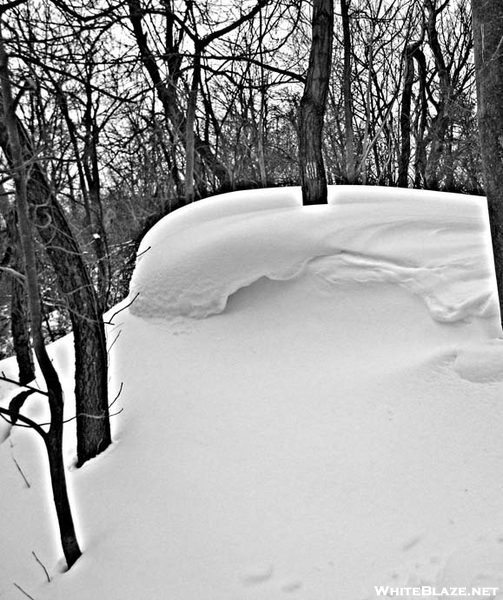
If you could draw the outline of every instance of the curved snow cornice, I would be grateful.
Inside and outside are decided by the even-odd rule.
[[[422,299],[434,320],[455,321],[476,316],[490,316],[497,313],[497,308],[485,198],[417,190],[361,186],[331,186],[329,190],[329,205],[302,207],[300,188],[284,188],[233,192],[201,201],[168,215],[149,231],[142,242],[131,285],[132,311],[136,316],[168,318],[181,317],[202,318],[224,311],[229,297],[237,291],[264,277],[274,280],[288,280],[308,271],[334,286],[350,282],[394,282]]]

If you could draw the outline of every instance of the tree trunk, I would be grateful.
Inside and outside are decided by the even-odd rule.
[[[499,0],[472,0],[475,60],[477,87],[479,133],[490,224],[496,277],[501,315],[503,324],[503,54],[502,50],[503,30],[503,3]]]
[[[194,57],[193,76],[189,93],[186,120],[185,152],[186,156],[185,185],[185,203],[188,204],[193,202],[195,198],[195,184],[194,180],[195,174],[195,126],[197,102],[201,71],[201,57],[200,52],[196,47],[196,53]]]
[[[13,344],[19,371],[19,382],[24,385],[35,379],[35,370],[31,345],[29,328],[28,323],[28,311],[25,286],[17,277],[13,277],[11,284],[11,329]]]
[[[95,290],[82,258],[82,254],[65,217],[64,213],[53,194],[40,164],[34,160],[29,137],[18,118],[13,117],[16,123],[23,159],[31,166],[26,191],[31,217],[57,276],[57,283],[65,299],[71,318],[74,336],[76,368],[77,460],[79,466],[105,449],[111,442],[108,403],[108,360],[104,327]],[[0,145],[12,167],[13,163],[12,151],[5,122],[6,115],[0,100]]]
[[[12,275],[11,280],[11,332],[19,373],[19,382],[25,384],[35,379],[35,369],[31,344],[31,338],[29,326],[29,312],[26,293],[26,283],[19,277]],[[11,211],[6,217],[7,229],[7,235],[12,252],[9,263],[13,270],[21,274],[24,270],[19,252],[19,238],[17,231],[15,212]]]
[[[111,274],[110,273],[110,259],[106,233],[103,222],[103,209],[101,199],[101,189],[97,151],[99,132],[95,117],[92,113],[93,100],[90,79],[86,81],[86,109],[84,115],[85,134],[84,143],[84,150],[81,155],[78,140],[77,128],[71,117],[66,96],[58,82],[53,81],[59,107],[67,127],[74,155],[85,213],[85,229],[92,235],[91,242],[95,252],[98,276],[97,281],[98,296],[101,312],[107,311],[108,306]]]
[[[418,64],[419,90],[418,98],[419,108],[417,120],[416,151],[414,166],[414,188],[423,188],[425,184],[426,154],[425,134],[428,116],[427,109],[426,84],[426,60],[423,51],[418,49],[415,54],[415,58]]]
[[[88,194],[83,194],[84,199],[90,203],[86,208],[89,218],[89,224],[92,243],[95,252],[97,271],[97,295],[99,303],[99,310],[104,313],[108,307],[111,276],[110,270],[110,258],[108,249],[107,234],[105,230],[103,208],[101,196],[101,186],[98,156],[99,129],[97,121],[97,116],[93,110],[93,92],[91,84],[92,66],[86,82],[86,107],[84,115],[85,135],[84,140],[85,144],[82,158],[85,177],[87,184]],[[81,161],[80,156],[75,154],[76,161]]]
[[[405,68],[403,89],[400,116],[400,122],[401,144],[398,165],[398,187],[408,188],[408,175],[411,151],[410,139],[411,133],[411,107],[412,89],[414,81],[414,60],[412,55],[414,50],[414,45],[408,45],[405,52]]]
[[[433,54],[439,80],[439,100],[437,104],[437,114],[433,120],[430,135],[432,143],[425,170],[426,188],[435,190],[439,188],[440,177],[439,166],[444,153],[446,135],[448,131],[451,119],[453,88],[449,68],[444,59],[441,48],[437,29],[437,16],[449,5],[446,1],[437,9],[434,0],[425,0],[428,16],[426,27],[429,44]]]
[[[265,146],[265,127],[267,110],[267,102],[266,79],[264,66],[263,45],[263,33],[264,35],[262,11],[259,14],[259,36],[260,82],[260,101],[259,114],[257,126],[257,152],[259,171],[261,185],[264,189],[268,183]],[[253,98],[250,104],[253,108]]]
[[[351,90],[351,55],[352,55],[350,26],[349,17],[349,8],[350,0],[341,0],[341,12],[343,31],[343,47],[344,51],[343,74],[344,121],[345,128],[346,180],[348,184],[354,184],[356,171],[355,164],[355,157],[353,121],[353,112]]]
[[[62,450],[63,428],[63,393],[58,375],[46,350],[42,333],[42,312],[32,228],[29,216],[29,208],[27,186],[29,178],[17,121],[15,115],[15,105],[12,97],[7,59],[2,40],[0,37],[0,75],[2,94],[3,120],[9,145],[11,169],[16,191],[16,200],[20,243],[23,259],[32,335],[35,354],[47,386],[51,420],[49,431],[43,434],[50,465],[51,480],[58,520],[63,551],[69,569],[81,555],[75,531],[67,490]]]
[[[299,121],[299,156],[303,203],[304,205],[319,204],[327,203],[327,183],[322,150],[322,137],[324,116],[330,75],[333,33],[333,0],[314,0],[313,5],[312,30],[312,39],[308,70],[304,91],[300,104]]]
[[[415,79],[414,59],[417,52],[420,52],[419,48],[423,40],[410,44],[406,47],[405,54],[405,65],[404,80],[400,118],[401,146],[400,154],[398,164],[398,187],[402,187],[407,188],[409,180],[409,170],[411,154],[411,145],[410,141],[411,133],[411,107],[412,91]],[[420,98],[422,101],[422,96],[420,91]],[[417,147],[420,145],[418,139]],[[421,65],[419,68],[421,73]]]
[[[78,542],[69,499],[66,481],[65,470],[63,459],[62,439],[63,429],[62,409],[61,413],[51,425],[51,428],[46,436],[45,441],[48,459],[53,497],[60,534],[60,538],[65,559],[69,569],[75,563],[82,554]],[[62,407],[62,397],[56,401],[61,403]]]

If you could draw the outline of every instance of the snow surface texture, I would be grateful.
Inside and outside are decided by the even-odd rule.
[[[37,600],[288,600],[375,600],[374,586],[498,587],[497,599],[503,599],[503,343],[494,291],[484,199],[405,190],[344,187],[331,190],[331,206],[301,208],[299,189],[242,192],[205,200],[166,217],[145,237],[134,278],[131,308],[109,317],[111,396],[124,384],[114,409],[123,411],[112,420],[115,442],[111,449],[80,469],[70,468],[68,476],[84,556],[63,575],[41,445],[32,432],[0,425],[0,599],[17,600],[27,597],[16,585]],[[62,339],[50,349],[65,382],[67,417],[72,417],[72,340]],[[43,399],[31,397],[26,407],[34,419],[47,420]],[[73,424],[69,424],[65,448],[68,466],[74,464]],[[0,382],[0,394],[6,403],[13,390]],[[15,377],[13,361],[5,361],[0,368]],[[50,584],[32,550],[49,571]]]
[[[302,207],[299,188],[231,193],[212,200],[201,211],[199,205],[189,206],[157,224],[146,236],[140,248],[138,263],[131,285],[131,296],[136,298],[131,309],[133,314],[144,317],[204,317],[222,312],[231,294],[263,277],[273,280],[289,280],[310,269],[326,281],[340,285],[345,281],[376,282],[393,282],[418,295],[436,320],[447,322],[494,314],[496,310],[490,267],[490,256],[484,198],[448,194],[429,193],[413,190],[341,186],[330,188],[329,206]]]

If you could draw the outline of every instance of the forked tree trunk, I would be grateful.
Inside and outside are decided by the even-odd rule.
[[[37,431],[42,435],[47,449],[53,495],[57,514],[63,552],[69,569],[81,555],[75,531],[67,490],[62,450],[63,428],[63,393],[58,375],[46,350],[42,332],[42,313],[32,227],[29,216],[29,208],[27,188],[28,174],[15,115],[15,105],[13,101],[6,53],[0,36],[0,85],[2,92],[3,120],[6,129],[10,151],[11,171],[15,186],[20,246],[23,259],[32,335],[34,350],[46,384],[51,418],[49,429],[46,433],[38,426]]]
[[[34,161],[29,136],[19,120],[13,115],[23,159],[31,167],[26,185],[26,194],[30,209],[30,215],[56,274],[58,287],[65,298],[72,322],[75,351],[77,431],[77,457],[79,466],[105,449],[111,442],[108,403],[108,382],[107,367],[108,361],[105,332],[97,296],[77,243],[64,214],[54,195],[39,163]],[[0,145],[12,168],[14,159],[6,125],[6,117],[3,101],[0,97]]]
[[[327,203],[327,183],[322,150],[322,139],[323,125],[330,74],[333,34],[333,0],[314,0],[313,5],[312,30],[312,39],[308,70],[304,91],[300,104],[299,125],[299,157],[303,204],[306,205]]]
[[[487,198],[500,310],[503,318],[503,2],[499,0],[472,0],[475,60],[477,88],[479,131],[486,193]]]

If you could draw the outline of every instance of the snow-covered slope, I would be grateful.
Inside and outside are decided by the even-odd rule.
[[[0,598],[23,598],[16,584],[38,600],[130,599],[211,600],[312,600],[376,598],[375,586],[492,586],[503,598],[503,345],[493,283],[485,202],[482,198],[378,188],[332,188],[329,207],[301,207],[299,189],[241,192],[203,201],[166,217],[145,237],[132,284],[130,309],[117,313],[109,327],[112,393],[123,383],[114,423],[116,444],[101,457],[69,475],[84,555],[69,573],[58,573],[59,554],[44,513],[52,515],[39,447],[30,431],[0,429],[1,507]],[[55,346],[56,360],[71,375],[68,340]],[[49,584],[32,550],[54,578]],[[31,482],[27,489],[13,458]],[[69,435],[68,463],[74,449]]]

